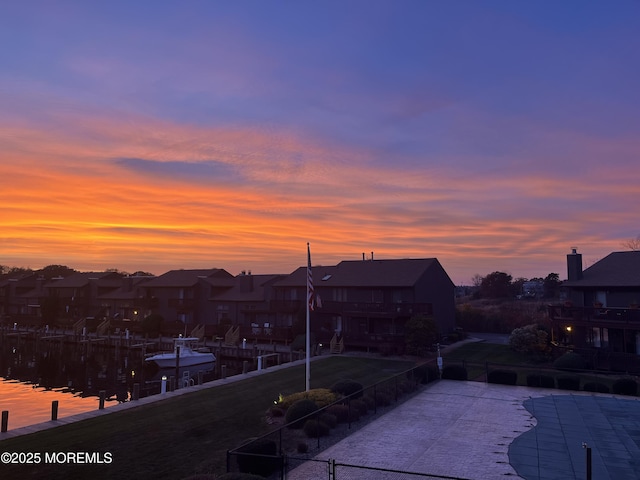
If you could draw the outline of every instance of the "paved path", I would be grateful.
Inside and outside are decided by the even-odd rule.
[[[422,392],[318,455],[319,459],[334,459],[338,462],[470,479],[524,478],[529,480],[586,478],[586,451],[581,448],[584,440],[593,447],[594,479],[640,479],[640,398],[619,398],[609,395],[498,385],[475,382],[443,380],[429,386]],[[326,479],[326,464],[309,462],[292,471],[287,478],[293,480]],[[372,471],[350,469],[346,479],[372,479]],[[588,436],[584,423],[594,426]],[[625,420],[629,422],[626,430],[620,426]],[[585,404],[595,407],[586,409]]]

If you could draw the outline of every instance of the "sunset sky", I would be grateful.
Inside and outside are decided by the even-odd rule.
[[[306,263],[306,243],[310,241],[313,263],[329,265],[371,254],[380,259],[437,257],[456,284],[469,284],[473,275],[501,271],[526,279],[555,272],[566,278],[565,255],[577,246],[587,267],[640,233],[640,0],[455,1],[187,1],[68,2],[5,2],[0,9],[0,174],[2,189],[0,224],[0,265],[37,268],[58,263],[80,270],[143,270],[158,274],[177,268],[223,268],[230,272],[287,273]]]

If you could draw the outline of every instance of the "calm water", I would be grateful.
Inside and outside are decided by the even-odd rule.
[[[5,338],[0,346],[0,411],[9,411],[9,430],[51,420],[51,401],[58,400],[58,418],[64,417],[97,409],[99,404],[99,392],[104,389],[107,398],[105,408],[123,401],[130,401],[134,383],[139,383],[140,397],[160,393],[162,376],[175,376],[175,369],[160,370],[154,364],[145,364],[141,350],[116,350],[112,348],[83,345],[70,345],[53,342]],[[179,378],[197,384],[199,370],[204,382],[215,379],[214,363],[195,367],[180,368]]]

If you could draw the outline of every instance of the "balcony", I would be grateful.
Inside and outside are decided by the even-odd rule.
[[[333,312],[344,314],[359,315],[364,314],[371,315],[408,317],[421,314],[430,315],[433,313],[433,308],[431,303],[386,303],[364,302],[345,302],[323,301],[320,311]]]
[[[640,309],[634,308],[604,307],[577,307],[571,306],[549,305],[548,310],[549,316],[552,321],[556,323],[565,323],[569,322],[585,326],[600,326],[618,328],[622,328],[627,327],[640,329]]]
[[[175,308],[181,310],[193,310],[195,306],[195,299],[182,299],[178,298],[178,299],[173,298],[168,300],[168,306],[171,308]]]
[[[305,306],[304,301],[296,300],[271,300],[269,303],[269,307],[271,311],[276,312],[290,312],[288,313],[296,312]]]

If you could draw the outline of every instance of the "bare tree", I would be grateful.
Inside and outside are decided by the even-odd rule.
[[[630,239],[622,243],[623,248],[625,248],[632,251],[640,251],[640,236],[639,234],[636,238]]]

